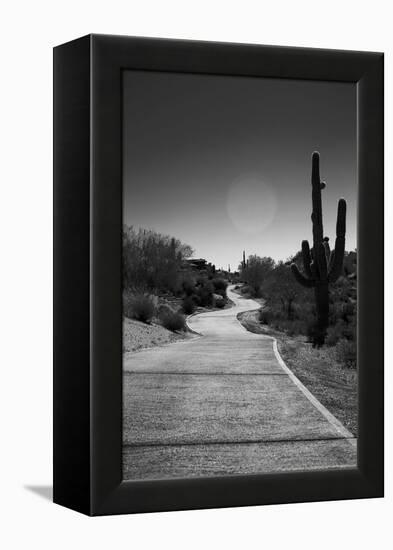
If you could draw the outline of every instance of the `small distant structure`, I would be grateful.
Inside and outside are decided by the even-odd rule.
[[[208,268],[208,264],[206,260],[201,258],[196,259],[194,258],[190,258],[192,259],[187,259],[183,262],[185,262],[185,267],[187,267],[190,269],[192,269],[200,271],[205,270]]]
[[[186,272],[196,272],[199,274],[206,274],[210,277],[216,274],[217,270],[215,265],[209,262],[202,258],[190,258],[184,260],[182,264],[181,271]]]

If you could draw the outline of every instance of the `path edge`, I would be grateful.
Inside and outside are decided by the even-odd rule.
[[[352,446],[357,447],[357,438],[316,398],[303,384],[288,367],[279,353],[277,339],[273,336],[266,334],[259,334],[249,331],[240,321],[236,315],[236,319],[240,326],[247,332],[254,335],[269,339],[273,341],[273,351],[278,362],[285,373],[289,376],[292,381],[311,403],[325,418],[344,439],[348,441]],[[252,309],[248,311],[253,311]]]
[[[277,360],[283,369],[297,387],[314,406],[339,433],[343,438],[347,439],[349,443],[356,447],[357,445],[357,441],[353,434],[322,404],[303,384],[288,367],[280,355],[276,338],[269,336],[267,336],[273,340],[273,350]]]

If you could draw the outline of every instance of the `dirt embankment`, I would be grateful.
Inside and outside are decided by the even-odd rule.
[[[193,337],[191,333],[183,333],[171,332],[160,325],[155,323],[147,324],[127,318],[123,318],[123,353],[141,350],[142,349],[163,345]]]
[[[175,332],[165,329],[159,322],[158,318],[154,317],[152,323],[148,324],[123,316],[123,353],[131,352],[163,345],[196,337],[196,334],[190,329],[184,332]],[[165,305],[170,307],[175,311],[181,311],[182,300],[180,298],[164,296],[160,298],[160,305]],[[220,311],[222,308],[215,307],[197,307],[194,313],[194,315],[211,311]],[[233,308],[233,303],[228,297],[224,309]]]

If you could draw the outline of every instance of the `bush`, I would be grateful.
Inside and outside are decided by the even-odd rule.
[[[196,308],[196,304],[192,296],[187,296],[183,299],[182,304],[182,309],[185,314],[190,315],[194,312]]]
[[[195,306],[199,306],[201,305],[201,301],[199,296],[196,294],[194,294],[190,296],[193,301],[195,305]]]
[[[338,320],[335,325],[329,327],[327,331],[326,344],[330,346],[334,345],[342,339],[353,341],[356,337],[356,331],[355,318],[353,324],[346,323],[342,320]]]
[[[305,335],[306,333],[307,335],[307,329],[308,329],[307,325],[304,321],[296,319],[297,320],[288,321],[288,327],[287,329],[288,335],[293,336],[301,334]]]
[[[169,308],[168,309],[164,308],[166,309],[161,310],[159,314],[159,318],[162,325],[167,329],[173,331],[186,330],[186,325],[184,316],[180,313],[174,311]]]
[[[157,312],[158,318],[167,313],[173,312],[173,310],[168,304],[164,303],[158,306]]]
[[[182,285],[183,290],[186,296],[191,296],[195,291],[195,280],[191,278],[187,278],[183,280]]]
[[[228,284],[224,279],[217,278],[212,280],[212,281],[214,288],[214,292],[224,297],[226,296],[226,291]]]
[[[337,343],[335,347],[335,353],[337,361],[342,363],[348,368],[356,369],[357,361],[357,353],[356,344],[354,341],[350,341],[345,339],[340,339]]]
[[[155,303],[152,297],[146,294],[137,294],[135,295],[127,295],[123,301],[123,307],[124,315],[126,316],[145,323],[150,323],[155,313]]]
[[[240,290],[241,294],[246,295],[244,296],[249,297],[253,298],[257,297],[255,290],[250,286],[248,285],[244,285]]]
[[[259,320],[261,324],[270,324],[270,323],[272,320],[272,314],[269,308],[261,308],[259,311]]]
[[[224,308],[226,302],[225,301],[223,298],[219,298],[221,299],[216,299],[216,300],[215,304],[217,308]]]
[[[342,306],[341,316],[342,320],[346,323],[350,323],[351,320],[356,313],[356,311],[355,304],[350,302],[345,302]]]
[[[335,346],[342,336],[343,330],[343,326],[342,322],[338,321],[332,326],[328,326],[327,333],[325,341],[326,345],[331,346]]]
[[[130,292],[124,290],[123,295],[123,315],[128,318],[133,318],[131,305],[133,296]]]
[[[214,289],[213,285],[210,281],[201,279],[203,280],[199,283],[196,290],[196,294],[199,300],[199,304],[203,307],[208,307],[213,305],[213,293]]]

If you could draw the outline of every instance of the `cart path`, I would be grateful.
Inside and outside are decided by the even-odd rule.
[[[189,327],[201,335],[195,339],[146,350],[124,354],[123,411],[123,479],[146,479],[272,472],[281,471],[351,467],[356,466],[356,439],[304,387],[281,360],[274,338],[249,332],[236,320],[239,313],[261,307],[255,301],[242,298],[229,287],[227,293],[234,304],[233,308],[193,315],[188,320]]]

